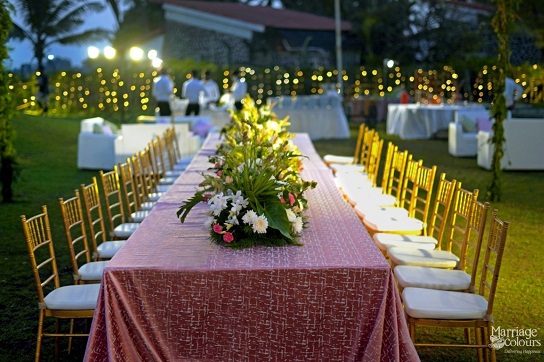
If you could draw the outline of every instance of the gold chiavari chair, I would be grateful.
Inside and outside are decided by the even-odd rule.
[[[132,168],[128,162],[125,162],[118,165],[119,176],[122,189],[122,195],[125,201],[124,204],[127,210],[127,218],[129,222],[141,223],[149,214],[149,210],[141,210],[138,198],[138,192]]]
[[[443,246],[438,243],[436,248],[432,250],[412,248],[391,247],[386,252],[392,266],[401,265],[409,265],[431,267],[449,269],[459,268],[460,256],[467,246],[466,244],[470,239],[471,230],[470,225],[472,215],[478,195],[478,190],[470,191],[463,189],[458,189],[456,193],[450,225],[450,233]]]
[[[89,334],[74,333],[72,321],[69,333],[60,332],[58,320],[88,319],[93,317],[98,297],[100,284],[75,285],[61,286],[59,276],[46,206],[44,205],[41,213],[28,219],[22,214],[21,219],[22,226],[38,295],[39,318],[35,361],[40,360],[43,337],[57,337],[57,354],[58,352],[58,337],[85,337]],[[56,318],[56,331],[52,333],[44,332],[44,324],[47,317]]]
[[[504,251],[509,223],[498,218],[495,211],[492,218],[481,272],[476,293],[460,292],[408,287],[403,290],[402,295],[406,317],[411,337],[416,347],[469,347],[478,349],[478,359],[496,361],[496,352],[493,343],[493,310],[495,298]],[[415,341],[415,334],[417,326],[448,328],[461,328],[467,331],[474,329],[475,340],[473,344],[469,333],[466,333],[466,344],[454,343],[423,343]]]
[[[427,224],[427,233],[424,235],[410,235],[395,233],[377,233],[372,236],[375,243],[385,255],[389,248],[396,247],[427,249],[435,249],[437,245],[441,243],[447,224],[449,214],[454,195],[461,185],[461,183],[454,180],[446,180],[444,172],[440,176],[433,205],[433,209],[430,216],[430,220]]]
[[[426,167],[420,164],[416,172],[415,180],[412,180],[412,187],[408,187],[407,182],[403,186],[403,193],[400,200],[404,200],[404,206],[408,211],[408,215],[403,214],[398,212],[399,208],[383,208],[380,213],[367,213],[363,219],[363,223],[368,231],[372,234],[383,232],[387,233],[426,235],[427,231],[426,224],[428,220],[431,203],[432,194],[436,172],[436,166]],[[410,192],[410,197],[406,197],[406,192]]]
[[[363,137],[368,129],[368,125],[367,127],[364,123],[359,126],[358,135],[356,141],[356,145],[354,151],[354,156],[341,156],[330,154],[328,154],[323,157],[324,162],[328,165],[343,164],[360,164],[360,154]]]
[[[361,143],[359,147],[360,149],[358,157],[357,163],[345,164],[330,164],[329,166],[334,172],[336,177],[346,173],[350,175],[353,173],[358,173],[365,172],[368,165],[371,149],[373,144],[375,140],[376,131],[372,129],[367,129],[364,133]]]
[[[401,193],[400,202],[399,206],[389,205],[383,206],[373,203],[371,198],[367,203],[354,205],[354,209],[356,213],[362,221],[364,220],[366,215],[370,215],[376,218],[380,217],[382,218],[390,216],[403,216],[407,217],[410,213],[413,213],[413,209],[416,205],[416,201],[419,170],[422,166],[422,160],[417,161],[409,158],[407,165]]]
[[[87,223],[90,234],[91,242],[93,246],[93,260],[100,260],[111,259],[125,243],[125,240],[107,240],[107,236],[98,186],[98,183],[96,177],[92,177],[92,183],[88,185],[81,185],[81,194],[88,222]]]
[[[99,171],[99,176],[101,183],[106,208],[107,220],[109,225],[110,238],[115,240],[122,239],[128,239],[140,224],[136,223],[127,222],[126,212],[123,204],[120,184],[119,179],[118,167],[115,165],[113,170],[107,172]]]
[[[487,217],[487,213],[489,208],[489,203],[482,203],[475,200],[470,221],[467,225],[463,235],[466,240],[463,244],[463,250],[461,250],[459,263],[457,268],[453,269],[447,269],[407,265],[399,265],[394,268],[394,274],[401,290],[407,287],[414,287],[445,290],[474,292],[478,267],[479,259]]]
[[[59,197],[59,203],[66,237],[68,244],[74,279],[76,284],[97,283],[101,281],[103,271],[108,261],[91,261],[91,254],[86,233],[85,220],[82,209],[78,190],[75,190],[75,196],[67,200]]]

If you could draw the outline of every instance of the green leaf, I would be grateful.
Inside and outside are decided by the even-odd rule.
[[[269,202],[264,206],[263,211],[259,210],[259,213],[264,213],[264,214],[268,221],[268,226],[281,232],[282,235],[291,240],[294,239],[290,232],[291,230],[291,225],[287,217],[284,205],[279,201],[275,201]]]
[[[204,195],[200,192],[196,192],[195,195],[185,202],[185,204],[180,207],[176,214],[182,223],[186,220],[185,219],[192,208],[204,200]]]

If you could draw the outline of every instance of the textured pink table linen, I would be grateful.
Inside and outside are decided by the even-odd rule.
[[[309,227],[303,231],[302,247],[258,248],[235,251],[209,242],[209,230],[203,226],[207,205],[199,205],[193,209],[185,223],[181,224],[175,215],[179,205],[192,195],[201,178],[199,172],[210,167],[206,157],[214,153],[217,136],[209,137],[201,151],[187,170],[163,197],[127,243],[109,263],[104,273],[100,295],[85,356],[86,361],[405,361],[420,361],[410,340],[399,296],[389,265],[375,245],[350,206],[344,202],[334,183],[332,176],[317,154],[308,136],[300,133],[294,141],[309,159],[305,160],[304,179],[318,181],[318,187],[307,192]]]

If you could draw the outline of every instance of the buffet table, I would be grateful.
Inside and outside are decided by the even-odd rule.
[[[342,198],[329,170],[321,160],[307,135],[297,135],[295,142],[308,158],[304,160],[303,178],[317,181],[319,186],[307,192],[309,224],[300,240],[305,246],[267,248],[259,247],[235,251],[209,242],[209,229],[203,225],[207,205],[197,205],[182,225],[175,214],[180,204],[191,196],[202,177],[200,173],[208,168],[207,156],[213,154],[219,138],[215,133],[207,138],[201,151],[105,269],[99,298],[85,357],[85,361],[318,361],[419,361],[418,356],[410,340],[399,295],[389,265],[351,208]]]
[[[273,111],[280,119],[289,116],[290,125],[289,130],[292,133],[307,133],[312,140],[325,139],[345,139],[350,137],[349,125],[341,103],[337,96],[319,95],[311,95],[313,96],[281,97],[269,98],[268,103],[275,103]]]
[[[480,105],[431,105],[409,104],[388,104],[387,123],[386,130],[388,134],[396,135],[403,139],[430,139],[439,131],[448,129],[450,122],[454,122],[455,112],[462,109],[481,110],[485,111],[485,107]]]

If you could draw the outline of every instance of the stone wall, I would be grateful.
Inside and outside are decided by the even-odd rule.
[[[244,39],[231,36],[213,31],[190,26],[168,21],[165,27],[165,40],[163,53],[165,59],[172,58],[183,59],[188,58],[200,61],[208,61],[220,65],[229,65],[248,64],[250,61],[250,51],[248,42]]]

